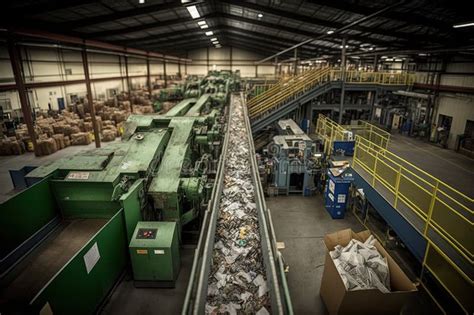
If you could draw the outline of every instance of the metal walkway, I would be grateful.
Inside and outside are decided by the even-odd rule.
[[[474,272],[473,258],[474,248],[474,199],[426,171],[431,171],[435,174],[451,174],[452,165],[439,165],[440,154],[445,154],[424,146],[396,136],[394,143],[387,133],[371,137],[371,132],[361,132],[358,124],[355,129],[355,143],[352,164],[355,187],[363,189],[366,198],[385,221],[395,232],[420,263],[421,269],[420,279],[439,307],[449,313],[457,313],[461,312],[470,313],[474,310],[474,303],[472,299]],[[335,141],[350,141],[346,137],[352,126],[342,126],[321,115],[318,119],[316,131],[319,137],[325,140],[325,146],[331,146],[326,150],[329,155]],[[363,224],[367,226],[368,212],[358,216]],[[451,305],[442,300],[443,294],[451,297]],[[460,172],[458,165],[457,177],[472,178]],[[441,288],[443,293],[439,295],[439,289],[432,290],[433,278],[437,288]],[[405,157],[411,157],[420,167],[408,161]],[[446,164],[456,163],[443,157]],[[402,152],[402,156],[392,152],[391,147],[397,152]],[[381,131],[371,128],[372,133]],[[454,183],[456,177],[450,177]],[[471,188],[464,187],[465,192]],[[362,122],[363,130],[367,129]]]
[[[427,142],[405,136],[398,134],[393,134],[391,138],[389,149],[392,152],[416,165],[469,197],[474,198],[474,159],[458,153],[452,150],[448,150]]]
[[[328,68],[321,68],[307,71],[286,80],[281,80],[261,94],[249,100],[248,105],[248,109],[252,125],[252,132],[255,133],[261,130],[270,124],[287,115],[302,105],[334,88],[341,89],[341,71]],[[413,84],[414,80],[414,75],[407,73],[367,72],[360,71],[348,71],[346,79],[346,84],[345,88],[348,92],[352,90],[361,91],[394,90],[404,89]]]
[[[464,312],[471,313],[474,309],[474,304],[471,297],[474,275],[473,259],[474,247],[474,231],[473,227],[474,211],[474,200],[463,194],[442,181],[395,154],[357,135],[352,167],[356,174],[355,185],[364,189],[368,199],[420,262],[422,267],[421,281],[423,285],[428,275],[434,277],[437,281],[456,302]]]

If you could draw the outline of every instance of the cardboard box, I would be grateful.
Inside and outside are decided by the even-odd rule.
[[[364,231],[356,234],[350,229],[345,229],[325,236],[324,241],[327,248],[325,262],[320,291],[321,298],[325,304],[329,314],[399,314],[403,306],[417,294],[417,289],[414,285],[380,243],[376,241],[375,245],[377,249],[382,256],[387,258],[390,273],[391,293],[383,293],[376,289],[347,291],[338,271],[329,253],[337,245],[347,246],[351,239],[356,239],[363,242],[371,235],[370,231]]]

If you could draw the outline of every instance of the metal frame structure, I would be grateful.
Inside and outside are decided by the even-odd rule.
[[[259,28],[264,36],[280,37],[281,47],[270,48],[265,54],[271,55],[291,46],[321,36],[326,37],[310,45],[305,45],[299,54],[304,55],[307,48],[317,46],[338,56],[342,38],[347,37],[351,52],[364,52],[359,46],[363,44],[370,44],[387,51],[395,49],[416,49],[413,43],[421,43],[434,48],[461,47],[461,43],[473,43],[467,37],[464,29],[452,29],[452,24],[458,19],[468,19],[468,14],[464,8],[454,3],[428,3],[420,1],[394,1],[386,4],[374,3],[353,4],[343,1],[311,0],[295,3],[288,2],[284,3],[259,4],[245,0],[203,1],[176,2],[139,4],[120,0],[115,3],[108,3],[88,1],[69,1],[65,3],[54,0],[48,0],[40,4],[18,1],[13,4],[7,4],[0,15],[5,26],[16,26],[21,19],[22,26],[49,31],[60,29],[69,35],[90,39],[95,38],[114,43],[126,43],[129,47],[141,48],[145,47],[139,42],[154,36],[162,41],[176,41],[194,34],[198,36],[203,34],[196,22],[206,20],[210,30],[217,32],[229,26],[247,34]],[[212,45],[204,35],[196,40],[183,40],[183,44],[178,47],[168,46],[163,48],[160,42],[147,47],[152,50],[168,51],[185,55],[183,51],[197,47],[208,47]],[[192,19],[186,11],[185,6],[196,6],[200,14],[200,18]],[[260,42],[255,37],[242,40],[250,47],[258,46]],[[236,40],[223,35],[221,42],[231,46],[237,44]],[[348,15],[357,16],[357,20],[348,23]],[[417,11],[423,6],[423,13]],[[113,25],[104,29],[103,25]]]
[[[226,133],[217,173],[216,180],[212,193],[209,205],[204,217],[202,229],[194,257],[193,265],[184,303],[182,314],[203,314],[205,308],[208,280],[214,245],[214,239],[219,208],[220,197],[223,189],[225,157],[229,144],[229,133]],[[285,276],[283,260],[280,253],[277,249],[275,231],[272,223],[270,211],[266,207],[255,155],[250,154],[252,179],[255,191],[255,197],[260,229],[259,230],[262,248],[262,252],[267,273],[267,280],[269,284],[272,304],[272,313],[279,314],[293,314],[291,300]],[[250,147],[248,152],[255,152],[249,119],[245,119],[245,123]],[[234,94],[233,97],[241,97],[244,103],[243,94]],[[248,117],[244,104],[244,117]],[[230,122],[230,113],[228,120]]]
[[[252,125],[252,131],[255,133],[272,123],[290,113],[317,96],[327,92],[334,88],[341,89],[341,70],[327,67],[309,70],[288,79],[282,79],[264,92],[249,100],[248,104],[248,108]],[[392,90],[401,88],[412,85],[414,81],[414,75],[406,72],[397,73],[379,72],[347,71],[346,78],[345,89],[349,90],[353,89],[370,91],[380,89]]]
[[[466,313],[472,312],[473,306],[470,296],[471,289],[474,284],[473,251],[474,199],[470,198],[409,162],[401,158],[387,150],[360,136],[356,136],[356,144],[352,168],[357,173],[355,185],[363,188],[369,201],[374,203],[375,207],[420,262],[422,267],[421,280],[425,282],[427,270],[437,280]]]

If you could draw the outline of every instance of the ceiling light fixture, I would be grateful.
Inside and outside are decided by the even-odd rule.
[[[200,18],[200,15],[198,11],[196,6],[194,5],[190,6],[187,6],[186,8],[190,14],[193,19]]]
[[[206,23],[206,21],[204,20],[200,21],[198,21],[197,24],[201,26],[201,25],[205,25]]]
[[[209,40],[213,41],[215,41],[219,40],[215,37],[214,37]]]
[[[206,37],[207,36],[211,36],[215,34],[211,31],[209,31],[205,32]]]
[[[144,4],[145,2],[145,0],[139,0],[139,4]]]
[[[210,26],[206,25],[201,25],[200,28],[202,29],[206,29]]]
[[[219,44],[214,47],[218,49],[222,47],[220,44]]]
[[[257,16],[258,18],[262,18],[263,16],[263,14],[262,13],[258,13]]]
[[[465,23],[457,24],[453,25],[453,28],[462,28],[467,27],[474,26],[474,22],[469,22]]]
[[[334,31],[332,30],[330,30],[326,32],[329,36],[330,35],[334,33]]]

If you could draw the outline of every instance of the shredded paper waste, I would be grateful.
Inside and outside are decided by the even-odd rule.
[[[371,235],[364,243],[354,239],[353,238],[345,248],[338,244],[334,250],[329,253],[334,262],[347,290],[355,290],[378,289],[384,293],[390,292],[390,275],[387,260],[378,251],[374,244],[376,239]]]
[[[251,176],[249,144],[245,125],[243,105],[240,98],[233,98],[233,110],[230,121],[228,150],[226,154],[224,174],[224,185],[220,203],[210,275],[208,281],[208,293],[206,307],[206,314],[256,314],[263,315],[271,313],[270,302],[261,249],[258,216],[254,196],[254,189]]]

